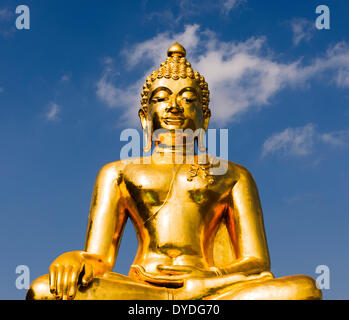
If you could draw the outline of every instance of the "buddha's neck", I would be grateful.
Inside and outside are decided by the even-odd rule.
[[[158,163],[169,163],[178,164],[187,162],[187,158],[195,156],[195,143],[192,138],[191,141],[187,141],[186,137],[181,133],[167,132],[169,133],[164,133],[159,136],[160,141],[156,141],[152,156],[153,160]]]

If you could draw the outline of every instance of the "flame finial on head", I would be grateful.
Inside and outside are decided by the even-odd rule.
[[[184,47],[180,44],[177,42],[176,42],[168,49],[167,53],[168,57],[172,57],[176,55],[181,57],[185,57],[186,55],[186,51]]]

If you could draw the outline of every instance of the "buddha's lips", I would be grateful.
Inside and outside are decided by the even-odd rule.
[[[167,118],[162,118],[165,123],[168,124],[183,124],[185,119],[186,118],[180,117],[165,117]]]

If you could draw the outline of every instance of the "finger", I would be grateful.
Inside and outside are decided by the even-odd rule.
[[[56,299],[59,300],[62,298],[63,290],[62,292],[63,286],[63,280],[64,266],[59,266],[57,272],[56,295]]]
[[[69,266],[67,267],[66,267],[63,275],[63,279],[62,296],[63,300],[67,300],[67,293],[69,284],[69,280],[71,273],[72,268],[73,267]]]
[[[183,280],[187,275],[179,274],[181,275],[163,275],[165,276],[160,275],[156,275],[156,277],[153,276],[155,275],[147,272],[143,272],[142,274],[143,278],[151,280],[155,280],[171,282],[177,283],[178,282],[183,282]]]
[[[55,266],[51,267],[50,268],[49,276],[49,280],[50,292],[53,294],[57,293],[56,292],[56,285],[57,271],[57,267]]]
[[[265,271],[260,274],[266,277],[274,278],[273,272],[272,274],[270,271]]]
[[[72,269],[69,283],[68,294],[68,299],[70,300],[74,299],[75,296],[77,291],[79,274],[80,274],[80,268],[76,267]]]
[[[274,278],[273,274],[271,272],[267,271],[263,272],[260,272],[262,273],[256,275],[253,277],[252,275],[247,278],[254,280],[252,279],[267,278]]]
[[[93,269],[91,264],[87,263],[84,266],[84,276],[82,278],[82,285],[85,286],[86,286],[92,281],[93,277]]]
[[[157,274],[155,275],[147,272],[143,267],[137,266],[133,266],[133,270],[139,279],[153,283],[171,283],[172,285],[179,286],[183,285],[183,279],[189,275],[173,275],[161,276]]]
[[[169,273],[173,272],[182,273],[190,273],[193,271],[193,267],[189,266],[181,265],[183,266],[177,265],[175,266],[159,265],[158,264],[157,269],[164,272],[169,272]],[[200,270],[199,268],[195,267],[195,269]]]

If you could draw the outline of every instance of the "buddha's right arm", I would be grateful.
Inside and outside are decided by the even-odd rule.
[[[50,266],[50,284],[51,292],[55,294],[58,299],[63,297],[74,298],[77,289],[79,276],[82,277],[82,285],[87,285],[96,275],[100,275],[112,270],[115,263],[116,257],[122,234],[127,218],[124,201],[121,193],[120,186],[122,179],[122,171],[123,167],[122,162],[118,161],[105,165],[100,171],[96,180],[91,202],[85,246],[84,251],[76,251],[68,252],[58,257]]]
[[[100,171],[97,177],[92,197],[85,244],[85,251],[90,255],[97,255],[97,260],[102,259],[105,265],[104,273],[113,269],[123,230],[127,220],[126,209],[126,204],[122,196],[121,189],[123,163],[119,161],[104,166]]]

